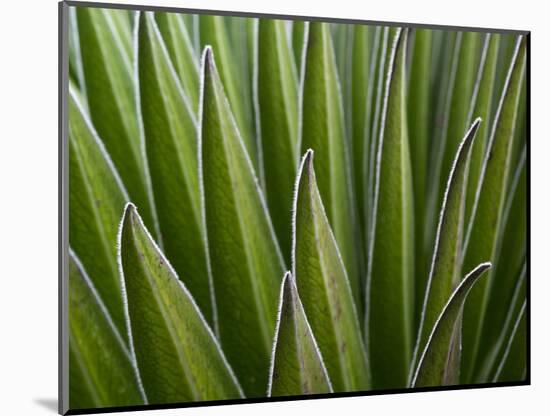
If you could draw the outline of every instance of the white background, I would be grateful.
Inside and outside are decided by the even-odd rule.
[[[57,89],[57,3],[53,0],[2,1],[0,31],[0,414],[53,415],[57,396],[57,192]],[[186,7],[287,14],[326,16],[358,19],[532,30],[532,201],[532,386],[522,387],[368,397],[162,411],[148,411],[147,415],[212,415],[222,413],[230,415],[295,415],[305,412],[374,415],[410,414],[436,415],[549,414],[550,376],[550,328],[549,221],[550,138],[548,124],[550,120],[549,14],[544,1],[464,0],[450,2],[417,0],[375,0],[371,1],[341,0],[326,2],[299,0],[279,0],[260,3],[250,0],[207,0],[153,1],[136,0],[140,3]]]

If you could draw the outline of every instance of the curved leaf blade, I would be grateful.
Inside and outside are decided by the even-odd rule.
[[[127,189],[131,199],[140,206],[145,220],[149,227],[156,231],[155,213],[151,198],[147,168],[141,147],[140,132],[136,110],[135,89],[133,75],[130,22],[125,11],[98,9],[87,7],[76,7],[80,44],[80,48],[86,95],[91,119],[99,135],[102,139]]]
[[[406,386],[412,350],[413,305],[414,291],[414,232],[411,169],[408,142],[406,117],[405,82],[405,64],[407,37],[407,31],[399,29],[395,36],[390,58],[377,158],[376,183],[372,225],[369,246],[369,264],[367,278],[367,300],[366,323],[367,345],[371,362],[373,386],[383,388],[397,388]]]
[[[258,28],[257,74],[255,85],[259,117],[259,128],[262,148],[266,196],[277,237],[286,258],[290,258],[291,227],[289,214],[292,206],[292,193],[298,162],[298,104],[297,77],[292,55],[286,34],[285,21],[260,18]]]
[[[464,219],[465,193],[468,175],[468,165],[470,152],[482,119],[477,118],[471,126],[459,147],[450,174],[441,210],[432,263],[425,293],[421,321],[418,333],[412,365],[412,369],[416,368],[417,355],[423,351],[431,331],[443,307],[460,280],[462,239]]]
[[[71,409],[88,409],[105,407],[137,405],[147,403],[137,372],[134,359],[99,296],[83,266],[73,251],[69,248],[69,366],[70,388],[69,397]]]
[[[368,370],[368,364],[351,289],[345,268],[320,195],[313,166],[313,150],[307,150],[299,170],[296,186],[293,226],[293,272],[303,305],[322,354],[334,391],[352,391],[365,390],[370,387],[370,378]]]
[[[75,92],[71,89],[69,100],[69,243],[81,260],[111,315],[119,332],[125,334],[126,330],[116,257],[116,238],[120,212],[128,200],[128,195],[101,141],[83,110]]]
[[[224,350],[242,384],[247,396],[260,396],[265,395],[277,309],[277,293],[285,267],[260,188],[247,152],[230,109],[214,60],[212,49],[207,47],[203,53],[202,66],[202,88],[200,122],[200,166],[203,201],[203,213],[206,226],[210,261],[215,291],[216,306],[219,313],[219,336]]]
[[[359,267],[359,254],[356,244],[355,212],[351,197],[351,176],[347,142],[345,136],[342,97],[336,67],[335,57],[329,27],[326,23],[313,22],[306,25],[306,41],[304,55],[304,69],[302,74],[301,113],[301,145],[302,152],[312,148],[317,154],[318,169],[324,173],[319,179],[318,187],[326,209],[327,215],[340,249],[350,282],[355,303],[359,309],[363,302],[360,298]]]
[[[145,151],[149,164],[162,240],[162,247],[166,255],[170,260],[179,276],[186,284],[210,324],[215,322],[215,312],[213,307],[212,290],[208,269],[205,241],[200,212],[200,198],[198,176],[198,146],[196,120],[187,96],[182,89],[155,21],[153,13],[145,12],[140,14],[137,32],[137,48],[138,78],[140,105],[144,131]]]
[[[486,152],[473,213],[465,240],[463,270],[467,270],[482,259],[488,259],[495,261],[496,244],[501,224],[501,220],[507,187],[520,92],[524,80],[526,53],[526,37],[520,37],[517,42],[509,73],[501,99]],[[472,377],[479,347],[482,325],[485,315],[489,291],[494,274],[492,272],[490,276],[473,290],[467,302],[464,318],[462,376],[466,383]]]
[[[292,275],[287,271],[282,283],[278,318],[272,357],[268,390],[268,397],[291,395],[315,394],[332,392],[332,387],[321,355],[306,316]]]
[[[411,386],[415,387],[438,386],[447,384],[446,379],[447,365],[449,357],[451,353],[452,340],[457,323],[461,322],[460,317],[466,298],[472,287],[484,273],[487,270],[491,267],[491,263],[482,263],[469,273],[459,284],[442,310],[432,330],[419,362],[413,378]]]
[[[144,225],[135,206],[130,203],[125,208],[119,235],[119,259],[127,303],[127,314],[137,362],[144,388],[150,403],[164,403],[188,401],[231,399],[243,397],[240,387],[217,341],[192,297],[150,235]]]

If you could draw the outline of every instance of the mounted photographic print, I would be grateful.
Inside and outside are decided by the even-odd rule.
[[[75,2],[60,2],[60,184],[61,200],[60,289],[60,413],[84,413],[411,392],[429,390],[529,384],[529,32],[343,20]]]

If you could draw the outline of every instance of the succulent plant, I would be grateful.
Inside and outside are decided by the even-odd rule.
[[[528,373],[526,357],[526,35],[521,35],[198,15],[157,12],[137,12],[80,6],[69,9],[69,231],[69,369],[70,407],[75,409],[317,394],[525,380]]]

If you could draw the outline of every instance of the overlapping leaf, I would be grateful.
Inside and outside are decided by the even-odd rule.
[[[76,7],[82,63],[86,94],[91,119],[114,163],[133,201],[139,205],[146,222],[156,235],[154,209],[151,202],[147,170],[141,147],[139,125],[136,113],[135,88],[133,79],[132,48],[130,21],[126,11],[98,9],[86,7]]]
[[[288,271],[282,282],[278,320],[273,351],[268,391],[268,396],[297,395],[333,392],[331,384],[321,355],[306,316],[295,285],[294,279]]]
[[[119,259],[127,302],[127,314],[139,372],[149,403],[170,403],[190,401],[242,398],[242,391],[217,341],[189,292],[181,281],[146,229],[134,205],[128,204],[124,210],[119,237]]]
[[[491,267],[491,263],[482,263],[469,273],[460,283],[442,310],[431,332],[426,345],[421,356],[412,381],[412,387],[440,386],[441,385],[449,384],[447,380],[449,370],[448,366],[449,358],[452,353],[453,337],[456,332],[456,325],[461,322],[460,317],[464,303],[472,287],[483,274],[487,270]]]
[[[414,225],[410,158],[407,132],[405,90],[405,63],[407,39],[407,32],[399,29],[396,34],[392,48],[382,115],[380,142],[378,146],[375,195],[371,234],[369,242],[369,262],[367,288],[367,317],[366,321],[367,347],[370,355],[373,381],[376,385],[386,388],[404,387],[407,382],[409,364],[412,354],[413,308],[414,288],[413,282],[414,270]]]
[[[488,259],[494,260],[497,239],[500,227],[510,168],[510,161],[517,116],[517,112],[520,93],[524,77],[526,53],[526,41],[523,36],[517,42],[507,81],[504,88],[485,156],[473,214],[466,237],[463,270],[467,270],[480,261]],[[461,373],[464,381],[469,380],[472,375],[480,340],[482,324],[485,314],[488,295],[488,282],[495,276],[492,275],[475,288],[469,298],[465,309],[463,341],[463,365]]]
[[[120,213],[128,199],[125,189],[102,143],[85,114],[76,96],[75,92],[71,90],[69,101],[69,240],[72,247],[82,262],[104,302],[117,328],[121,333],[126,334],[123,310],[123,304],[116,260],[116,236]]]
[[[258,26],[258,55],[256,83],[256,91],[259,116],[259,128],[261,139],[267,203],[272,217],[277,236],[285,257],[290,260],[290,235],[290,212],[292,204],[292,191],[298,163],[298,109],[297,78],[295,66],[286,34],[284,21],[261,19]]]
[[[190,290],[210,324],[214,324],[215,318],[212,302],[212,289],[209,279],[205,242],[200,211],[200,199],[198,177],[198,156],[196,119],[187,95],[182,89],[173,67],[152,13],[146,12],[140,14],[137,44],[138,75],[140,106],[143,123],[146,155],[149,164],[161,234],[163,250],[172,263],[179,276]]]
[[[424,304],[412,363],[414,368],[417,361],[417,355],[422,352],[434,325],[445,303],[460,280],[461,258],[463,234],[464,212],[469,156],[481,120],[477,119],[470,128],[458,149],[448,181],[446,192],[443,201],[430,272],[427,285],[424,289]]]
[[[304,308],[325,362],[331,382],[335,391],[351,391],[364,390],[370,387],[370,379],[367,359],[364,348],[359,323],[347,274],[320,195],[313,166],[313,151],[308,150],[302,161],[298,175],[294,210],[293,253],[293,272]]]
[[[302,91],[301,148],[302,153],[311,148],[316,152],[318,169],[323,172],[318,183],[320,193],[324,203],[329,221],[333,230],[341,252],[357,307],[361,307],[359,277],[360,253],[357,247],[355,210],[351,197],[352,191],[350,165],[344,126],[343,106],[332,42],[328,25],[320,22],[311,22],[306,28],[306,42],[304,54],[304,71],[302,75]]]
[[[200,132],[200,150],[204,216],[207,230],[209,252],[219,318],[219,335],[223,349],[234,369],[247,395],[257,397],[265,394],[277,309],[277,293],[285,268],[262,194],[249,157],[230,109],[214,60],[212,49],[206,48],[203,54]]]
[[[71,409],[89,409],[114,406],[122,406],[146,404],[147,401],[138,377],[134,360],[126,343],[116,327],[89,277],[74,252],[70,249],[69,258],[69,357],[70,385],[69,400]]]

